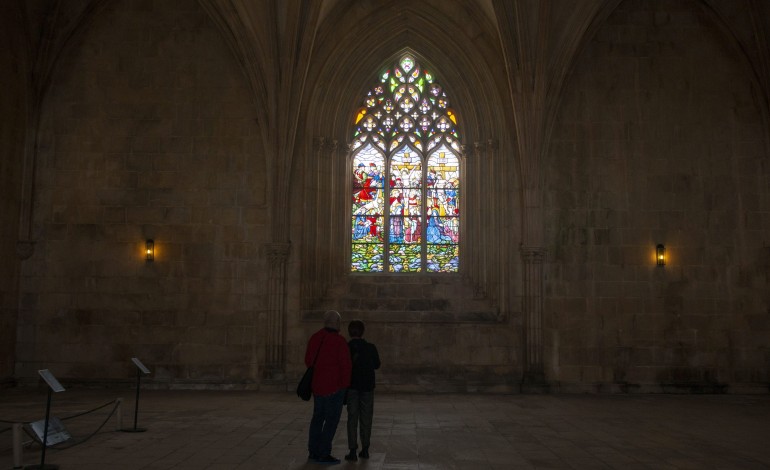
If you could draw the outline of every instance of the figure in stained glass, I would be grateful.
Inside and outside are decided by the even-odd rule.
[[[433,74],[428,72],[409,54],[404,54],[393,68],[382,73],[378,84],[372,87],[361,102],[365,106],[356,113],[354,138],[350,147],[354,150],[352,171],[353,181],[351,229],[352,241],[351,270],[355,272],[457,272],[459,268],[460,167],[459,163],[460,147],[456,127],[458,120],[456,110],[451,107],[445,91],[436,81]]]
[[[403,195],[400,189],[396,188],[391,194],[390,202],[391,204],[391,219],[390,242],[393,243],[403,243],[404,239],[404,225],[403,221],[404,209],[404,204]]]

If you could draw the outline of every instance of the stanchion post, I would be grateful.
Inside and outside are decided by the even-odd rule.
[[[120,398],[117,398],[116,413],[116,430],[119,431],[121,430],[123,426],[122,421],[122,397],[118,397]]]
[[[134,426],[133,428],[135,432],[137,429],[138,418],[139,398],[140,394],[141,370],[137,368],[136,388],[135,403],[134,422]]]
[[[150,372],[142,362],[138,358],[134,357],[132,361],[137,368],[136,391],[135,405],[134,416],[134,424],[133,428],[120,429],[124,432],[142,432],[146,431],[146,428],[137,428],[138,417],[139,399],[141,384],[141,378],[142,374],[149,374]]]
[[[44,424],[44,429],[42,445],[41,459],[40,468],[45,470],[45,456],[47,445],[48,429],[50,413],[51,402],[52,396],[52,391],[50,386],[48,390],[46,412]]]
[[[13,469],[22,469],[22,423],[14,423],[12,427],[13,437]]]
[[[39,370],[39,374],[47,384],[49,388],[48,393],[42,443],[41,460],[40,465],[26,466],[23,469],[36,470],[58,470],[58,465],[45,465],[45,456],[46,452],[51,403],[52,399],[52,392],[58,392],[65,391],[64,388],[47,368],[43,370]]]

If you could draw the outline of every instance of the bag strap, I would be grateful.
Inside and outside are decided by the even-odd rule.
[[[314,367],[316,362],[322,346],[325,339],[325,336],[324,336],[321,341],[321,343],[320,343],[316,354],[314,358],[313,363],[311,367]]]

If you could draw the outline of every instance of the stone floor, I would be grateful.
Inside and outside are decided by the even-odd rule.
[[[343,464],[333,468],[392,469],[525,469],[534,468],[583,469],[615,468],[628,469],[739,469],[770,468],[770,395],[417,395],[377,394],[370,460]],[[290,393],[279,393],[142,390],[137,426],[148,428],[144,433],[116,432],[117,418],[108,416],[112,406],[63,422],[76,441],[95,431],[108,417],[107,424],[89,440],[66,449],[48,449],[45,462],[66,469],[283,469],[323,468],[306,460],[306,442],[311,403],[302,402]],[[123,427],[133,428],[134,403],[132,390],[69,390],[53,395],[52,415],[62,418],[109,402],[123,394]],[[38,390],[0,389],[0,421],[30,421],[44,418],[46,393]],[[7,424],[0,423],[0,469],[13,468],[12,437]],[[345,412],[334,443],[334,454],[341,458],[346,450]],[[40,463],[40,446],[29,443],[23,451],[24,465]]]

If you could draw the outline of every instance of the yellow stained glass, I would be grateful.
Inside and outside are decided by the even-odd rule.
[[[366,109],[361,109],[358,114],[356,118],[355,122],[357,125],[366,114],[367,113]]]
[[[363,107],[356,110],[354,138],[352,145],[354,162],[351,213],[351,272],[373,272],[430,272],[457,273],[459,268],[460,214],[460,148],[457,131],[458,118],[445,92],[432,74],[422,68],[413,56],[405,55],[390,69],[379,74],[379,82],[364,96]]]

